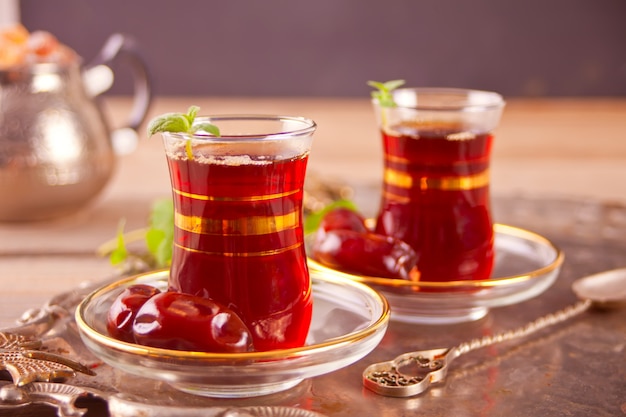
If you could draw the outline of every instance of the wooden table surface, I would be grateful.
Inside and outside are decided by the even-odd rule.
[[[497,131],[492,163],[492,195],[497,196],[513,196],[559,197],[626,204],[626,99],[509,99]],[[156,199],[170,196],[169,179],[160,138],[146,139],[143,130],[138,148],[131,154],[120,157],[116,172],[104,192],[87,207],[75,214],[55,220],[30,223],[0,223],[0,327],[10,326],[25,309],[39,306],[56,293],[67,290],[82,282],[101,280],[115,272],[106,259],[96,256],[96,248],[114,236],[119,220],[125,218],[127,230],[145,226],[151,203]],[[202,113],[266,113],[307,116],[319,124],[310,158],[308,175],[343,182],[357,189],[361,187],[378,187],[382,171],[381,146],[369,101],[365,99],[321,98],[222,98],[183,97],[179,98],[156,98],[149,117],[169,111],[185,111],[190,104],[200,105]],[[120,125],[131,106],[129,98],[113,97],[106,100],[106,112],[113,126]],[[375,209],[377,201],[364,201],[365,211]]]

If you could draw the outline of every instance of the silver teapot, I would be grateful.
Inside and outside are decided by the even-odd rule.
[[[137,129],[145,118],[152,98],[151,85],[147,69],[133,40],[120,34],[114,34],[107,41],[94,61],[84,68],[79,61],[64,64],[38,63],[14,69],[0,70],[0,221],[25,221],[49,219],[69,214],[82,208],[102,191],[114,171],[117,154],[131,151],[137,143]],[[126,125],[112,131],[98,103],[98,96],[110,88],[115,77],[110,64],[119,60],[130,64],[134,81],[134,97],[133,106]]]

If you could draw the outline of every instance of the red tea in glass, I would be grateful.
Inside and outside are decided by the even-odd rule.
[[[491,131],[498,123],[503,104],[501,96],[487,92],[451,89],[401,89],[393,92],[397,107],[382,108],[375,102],[381,127],[384,153],[384,167],[382,197],[375,231],[406,241],[417,252],[420,280],[434,282],[487,279],[491,274],[494,256],[493,243],[494,239],[489,192],[489,166],[493,137]]]
[[[173,190],[175,212],[174,247],[169,283],[170,289],[210,298],[225,304],[238,313],[250,330],[257,351],[304,346],[310,323],[312,309],[311,288],[303,242],[302,213],[303,186],[314,123],[306,119],[257,116],[233,116],[209,119],[222,130],[222,137],[194,138],[189,144],[183,135],[163,134]],[[189,149],[194,157],[189,159]]]

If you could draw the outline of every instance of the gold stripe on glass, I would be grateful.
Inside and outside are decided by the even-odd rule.
[[[396,155],[390,154],[385,154],[384,159],[391,164],[407,166],[411,165],[411,160],[407,159],[407,158]],[[481,157],[472,159],[472,163],[476,164],[477,163],[486,163],[490,160],[490,156],[488,155]],[[453,161],[449,163],[452,166],[460,166],[460,167],[468,165],[468,161],[459,160],[455,162]]]
[[[407,204],[412,200],[407,196],[403,196],[384,190],[383,193],[384,199],[390,201],[394,201],[401,204]]]
[[[406,158],[395,155],[389,154],[385,154],[385,159],[390,162],[393,163],[405,165],[407,165],[411,162]]]
[[[175,242],[174,245],[179,248],[191,252],[217,256],[232,257],[255,257],[276,255],[282,253],[290,251],[302,246],[301,242],[296,243],[287,247],[279,248],[271,250],[255,252],[216,252],[204,251],[192,248],[187,247],[179,244]]]
[[[435,177],[424,177],[414,178],[409,174],[389,168],[386,168],[384,172],[384,180],[385,184],[405,189],[434,190],[455,191],[476,189],[484,187],[489,184],[489,170],[485,170],[476,174],[463,176]]]
[[[260,195],[251,196],[231,197],[222,197],[210,196],[198,194],[190,193],[180,190],[173,188],[173,192],[184,197],[198,200],[207,201],[262,201],[276,199],[286,197],[297,193],[301,191],[300,189],[291,190],[286,192],[280,193]]]
[[[220,235],[224,236],[233,235],[243,236],[250,235],[261,235],[275,233],[296,228],[300,223],[300,219],[297,210],[283,215],[271,216],[252,216],[234,219],[214,219],[197,216],[187,216],[175,211],[174,222],[178,228],[192,233],[210,235]]]

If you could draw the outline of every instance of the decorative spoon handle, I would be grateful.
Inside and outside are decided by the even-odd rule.
[[[363,371],[363,382],[364,386],[377,394],[395,397],[409,397],[422,393],[435,383],[443,382],[447,373],[448,365],[455,359],[461,355],[471,351],[498,343],[525,337],[547,327],[560,323],[580,314],[588,309],[592,303],[590,300],[584,300],[556,312],[541,317],[522,327],[462,343],[455,347],[417,351],[403,354],[390,361],[382,362],[370,365]],[[402,368],[408,369],[402,373]]]

